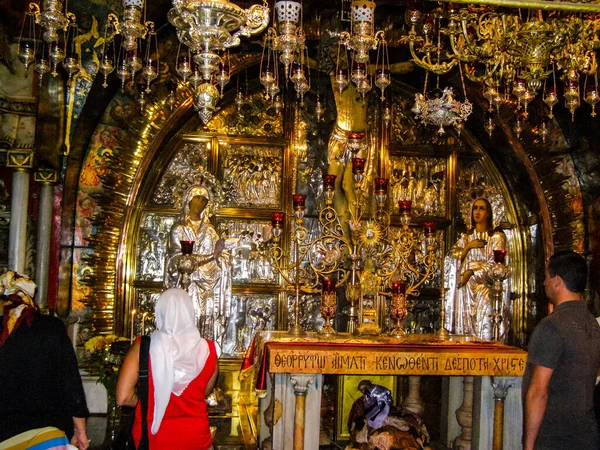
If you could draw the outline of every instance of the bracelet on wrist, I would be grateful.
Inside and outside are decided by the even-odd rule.
[[[74,432],[84,432],[88,429],[86,428],[74,428]]]

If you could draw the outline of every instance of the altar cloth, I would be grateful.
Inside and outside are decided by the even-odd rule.
[[[433,334],[410,334],[400,338],[385,336],[355,336],[348,333],[338,333],[332,337],[313,333],[295,337],[283,331],[266,331],[257,334],[244,361],[244,370],[254,369],[256,376],[256,389],[260,391],[266,389],[266,373],[323,374],[357,375],[361,374],[390,375],[487,376],[522,376],[525,369],[527,354],[524,350],[499,343],[462,336],[452,336],[447,340],[440,340]]]

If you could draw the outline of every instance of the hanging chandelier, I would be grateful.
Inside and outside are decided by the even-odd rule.
[[[377,50],[377,58],[375,70],[375,83],[381,90],[383,101],[385,89],[391,82],[387,44],[383,30],[375,31],[374,18],[376,3],[370,0],[356,0],[351,2],[351,30],[331,34],[339,36],[339,45],[334,85],[341,92],[348,86],[348,76],[356,86],[357,91],[364,97],[372,88],[371,74],[369,73],[370,51]],[[346,51],[341,51],[342,44]],[[351,56],[348,60],[348,50]]]
[[[269,9],[266,2],[262,5],[253,5],[246,10],[226,0],[172,0],[173,7],[168,14],[168,20],[176,28],[179,41],[189,50],[191,57],[182,56],[178,62],[178,72],[191,72],[199,82],[194,85],[194,105],[204,125],[210,120],[216,110],[216,105],[222,94],[216,86],[226,84],[229,80],[229,69],[222,54],[225,50],[240,45],[240,37],[248,37],[264,30],[269,23]]]
[[[40,87],[45,74],[51,73],[55,78],[58,74],[58,68],[62,65],[70,78],[80,69],[78,56],[74,49],[77,32],[76,18],[74,14],[67,12],[61,0],[46,0],[42,10],[36,3],[30,3],[25,18],[19,38],[19,59],[27,69],[35,62],[34,69],[38,75]],[[41,44],[38,44],[36,25],[41,28]]]
[[[566,2],[549,2],[545,9],[503,9],[501,2],[484,1],[475,6],[452,3],[427,11],[417,2],[411,2],[405,16],[410,29],[403,41],[408,43],[415,64],[438,75],[447,73],[458,65],[463,69],[466,79],[483,85],[483,94],[489,103],[485,126],[489,134],[494,127],[492,112],[505,104],[514,107],[520,134],[529,118],[528,106],[539,94],[549,108],[548,117],[553,119],[553,107],[559,102],[562,91],[565,106],[575,120],[575,112],[583,100],[591,106],[591,115],[595,117],[595,106],[599,100],[597,77],[597,51],[600,47],[600,15],[596,7]],[[589,10],[590,14],[576,14],[562,11],[570,9],[581,11]],[[561,90],[556,79],[563,81]],[[481,3],[495,3],[495,5],[481,5]],[[530,8],[525,2],[520,7]]]

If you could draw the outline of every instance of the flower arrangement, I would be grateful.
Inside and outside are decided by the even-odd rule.
[[[125,338],[110,334],[110,335],[92,337],[84,345],[93,374],[98,375],[98,383],[101,383],[106,389],[109,395],[114,394],[117,382],[119,369],[129,348],[129,340]]]

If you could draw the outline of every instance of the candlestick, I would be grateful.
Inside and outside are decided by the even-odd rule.
[[[131,311],[131,315],[130,334],[130,342],[133,343],[134,339],[134,332],[135,316],[137,312],[136,308]]]

